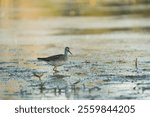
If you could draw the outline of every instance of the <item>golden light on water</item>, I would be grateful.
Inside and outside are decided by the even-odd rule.
[[[146,0],[143,1],[139,0],[114,0],[116,1],[110,0],[65,0],[56,0],[58,1],[48,0],[41,1],[39,0],[34,1],[26,0],[14,0],[16,1],[10,0],[1,0],[0,3],[1,12],[0,13],[1,18],[20,18],[24,19],[31,18],[42,18],[50,16],[99,16],[112,15],[124,13],[136,13],[140,12],[146,14],[148,14],[147,9],[149,5],[147,4],[148,5],[145,4],[147,8],[142,8],[140,4],[146,3],[148,1]],[[136,10],[128,9],[133,7],[138,8],[140,8],[144,9],[140,11],[135,9]]]
[[[141,99],[150,98],[149,93],[135,93],[140,91],[135,89],[135,86],[141,81],[140,87],[149,89],[150,66],[149,62],[150,50],[150,29],[149,16],[150,9],[149,0],[0,0],[0,99],[70,99],[124,99]],[[44,62],[38,61],[37,57],[46,57],[58,54],[63,54],[65,46],[69,46],[73,55],[69,55],[68,61],[62,66],[58,67],[59,74],[53,73],[53,67]],[[42,74],[41,79],[33,74]],[[137,65],[135,70],[135,61],[137,57]],[[69,88],[77,83],[77,87]],[[59,86],[60,94],[56,90]]]
[[[89,0],[89,4],[92,6],[95,6],[96,5],[96,1],[98,0]]]

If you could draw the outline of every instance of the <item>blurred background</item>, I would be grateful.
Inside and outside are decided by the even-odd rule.
[[[0,0],[0,99],[150,99],[149,89],[150,91],[150,10],[150,0]],[[40,63],[37,59],[39,57],[45,57],[59,53],[63,53],[65,46],[69,46],[73,55],[69,57],[69,61],[64,66],[59,68],[61,74],[57,75],[53,75],[52,71],[52,67],[44,63]],[[44,75],[40,79],[34,75],[35,73]],[[137,65],[136,67],[135,60],[137,60]],[[75,88],[71,87],[77,85]]]
[[[123,15],[135,15],[141,17],[147,17],[149,16],[150,6],[150,1],[148,0],[101,0],[43,0],[45,1],[37,0],[0,0],[0,17],[3,18],[25,19],[32,18],[44,18],[52,16],[104,16]]]

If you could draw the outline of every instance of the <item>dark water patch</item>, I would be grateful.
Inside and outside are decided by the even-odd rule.
[[[121,31],[122,33],[122,31],[127,32],[142,32],[144,31],[145,33],[148,32],[146,33],[150,32],[150,27],[141,27],[139,31],[138,27],[136,30],[136,28],[132,29],[134,28],[124,28],[126,27],[120,28],[113,28],[115,27],[111,28],[107,29],[109,28],[98,28],[94,29],[96,28],[90,29],[92,28],[87,29],[83,29],[69,28],[70,29],[66,28],[64,28],[54,29],[58,31],[57,33],[51,34],[50,32],[50,35],[79,35],[94,34],[103,34],[112,32],[116,32],[117,30],[117,32]]]
[[[119,97],[115,97],[114,99],[121,100],[133,100],[138,98],[133,96],[120,95]]]
[[[147,72],[150,72],[150,69],[144,69],[146,68],[140,70]]]
[[[13,64],[18,64],[18,62],[0,62],[1,65],[10,65],[8,64],[13,65],[11,64],[15,65]]]
[[[101,79],[106,82],[115,82],[113,83],[118,82],[128,82],[130,81],[123,76],[119,75],[107,74],[103,74],[105,75],[99,75],[99,79]]]
[[[150,61],[144,61],[144,63],[148,63],[149,65]]]
[[[144,75],[140,75],[136,74],[138,75],[129,75],[125,76],[125,78],[132,79],[134,79],[143,80],[148,78],[149,80],[150,76],[150,75],[146,75],[142,74]]]
[[[101,77],[115,77],[115,75],[113,74],[99,74],[96,76]]]
[[[150,91],[150,85],[149,81],[145,81],[147,80],[140,82],[136,83],[136,86],[132,88],[135,90],[139,91],[140,93],[140,90],[142,94],[143,93],[146,91]]]
[[[1,67],[0,66],[0,70],[5,71],[3,70],[7,70],[7,68]]]
[[[7,62],[0,62],[0,64],[7,64]]]
[[[138,83],[135,85],[145,85],[150,86],[150,83],[142,82],[144,83]]]
[[[62,75],[53,73],[55,74],[51,76],[51,78],[60,79],[68,77],[71,77],[68,75]]]
[[[144,85],[136,87],[136,89],[134,90],[136,90],[140,93],[142,94],[150,91],[150,86],[142,86]]]
[[[150,86],[146,86],[148,87],[142,87],[142,91],[143,93],[147,91],[149,92],[150,90]]]

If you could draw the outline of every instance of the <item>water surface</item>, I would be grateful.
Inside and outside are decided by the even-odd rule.
[[[110,15],[98,16],[97,15],[93,16],[73,16],[69,17],[63,16],[49,16],[42,18],[21,18],[15,17],[16,11],[14,11],[13,17],[6,17],[8,14],[1,14],[0,25],[0,99],[76,99],[74,100],[82,99],[92,99],[90,100],[99,99],[150,99],[150,24],[150,16],[143,16],[141,12],[128,14],[119,14],[115,13]],[[52,71],[53,67],[48,65],[48,64],[37,60],[38,57],[44,57],[53,55],[63,53],[66,46],[69,46],[73,55],[69,55],[69,60],[62,66],[58,68],[59,73],[55,73]],[[139,4],[141,7],[129,7],[137,11],[146,10],[150,7],[142,7],[145,4]],[[128,8],[128,6],[124,6],[124,10]],[[112,11],[115,11],[115,7],[113,7]],[[82,12],[85,9],[81,9]],[[136,58],[137,60],[137,66],[136,63]],[[106,9],[111,10],[106,7]]]

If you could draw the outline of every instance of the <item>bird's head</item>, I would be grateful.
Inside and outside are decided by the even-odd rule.
[[[69,47],[65,47],[65,53],[69,53],[68,52],[72,55],[72,53],[70,51]]]

